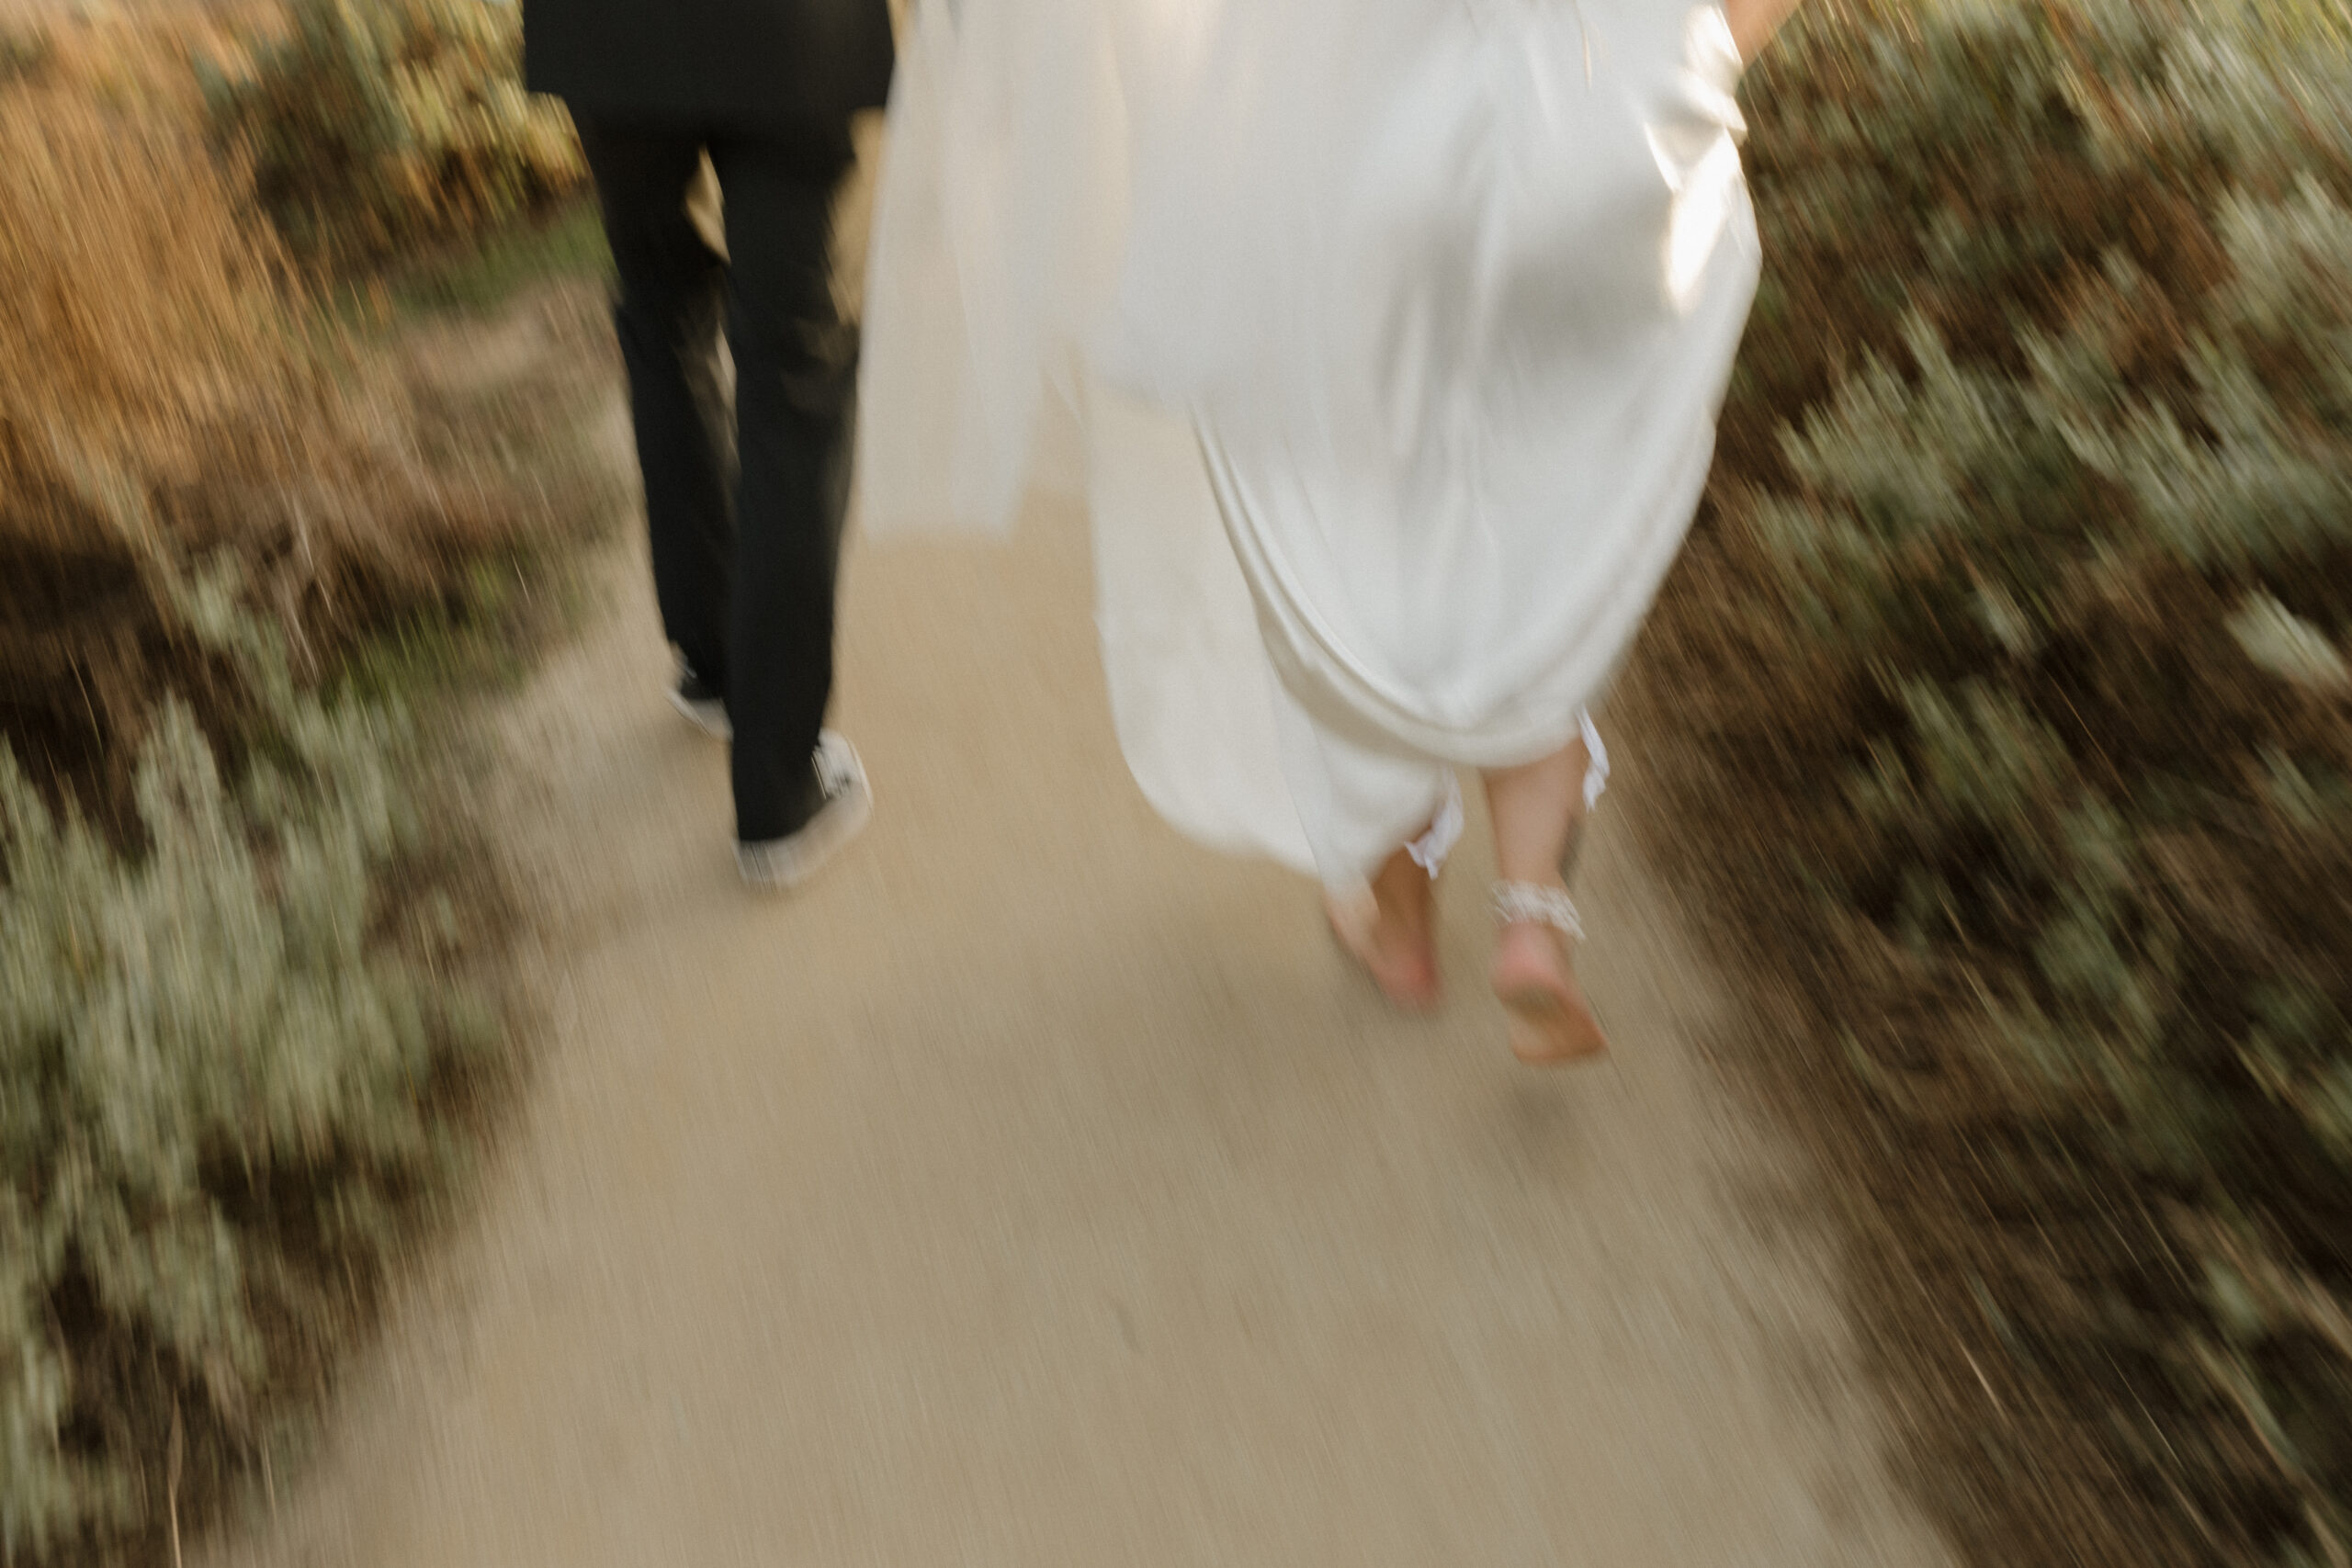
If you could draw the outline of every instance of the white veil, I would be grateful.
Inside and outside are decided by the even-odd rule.
[[[861,514],[868,533],[1003,530],[1036,480],[1082,487],[1092,515],[1103,646],[1122,746],[1153,805],[1193,837],[1305,865],[1307,849],[1279,765],[1272,678],[1314,724],[1380,750],[1481,766],[1528,761],[1563,744],[1634,634],[1687,528],[1712,455],[1713,423],[1757,276],[1756,243],[1737,161],[1736,58],[1720,9],[1696,0],[917,0],[903,52],[873,232],[861,442]],[[1065,408],[1082,432],[1083,468],[1039,469],[1040,434]]]
[[[1225,535],[1190,423],[1099,381],[1090,356],[1119,284],[1139,127],[1181,99],[1216,6],[1177,0],[915,0],[903,41],[870,239],[858,454],[860,527],[871,537],[1007,532],[1033,487],[1079,493],[1093,514],[1098,619],[1116,729],[1132,773],[1157,811],[1188,836],[1221,850],[1266,855],[1305,871],[1313,864],[1281,771],[1269,667],[1248,591]]]

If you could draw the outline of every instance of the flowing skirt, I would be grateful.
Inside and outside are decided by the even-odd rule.
[[[1720,7],[1684,0],[917,0],[893,102],[867,282],[860,513],[867,533],[1004,529],[1036,482],[1081,489],[1092,514],[1099,622],[1120,744],[1146,795],[1178,829],[1217,847],[1272,855],[1350,890],[1407,841],[1442,852],[1457,768],[1518,765],[1592,733],[1585,713],[1633,638],[1689,527],[1713,457],[1713,423],[1758,278],[1758,244],[1738,161],[1737,59]],[[1054,470],[1055,431],[1077,457]]]

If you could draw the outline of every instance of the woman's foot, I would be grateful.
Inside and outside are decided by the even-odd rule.
[[[1373,897],[1368,908],[1351,908],[1327,896],[1326,910],[1336,937],[1392,1003],[1413,1011],[1426,1010],[1438,1005],[1441,990],[1433,931],[1433,897],[1430,876],[1402,849],[1383,866],[1371,884]]]
[[[1536,1066],[1562,1066],[1595,1059],[1608,1051],[1609,1043],[1581,988],[1574,970],[1571,943],[1577,931],[1573,907],[1561,888],[1527,890],[1558,898],[1551,909],[1538,911],[1523,899],[1517,905],[1500,905],[1498,946],[1490,975],[1491,987],[1508,1013],[1510,1049],[1523,1062]],[[1525,886],[1506,884],[1504,890]]]

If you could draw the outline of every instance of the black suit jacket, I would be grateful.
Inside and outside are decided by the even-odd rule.
[[[884,105],[895,61],[888,0],[524,0],[526,73],[531,90],[560,96],[578,116],[629,120],[671,120],[755,130],[777,126],[832,130],[861,110]]]

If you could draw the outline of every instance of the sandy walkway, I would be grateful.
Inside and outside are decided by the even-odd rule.
[[[1562,1077],[1516,1068],[1479,987],[1483,866],[1469,854],[1446,886],[1455,1000],[1434,1023],[1389,1015],[1335,956],[1295,879],[1192,849],[1151,818],[1118,763],[1095,665],[1077,520],[1043,508],[1010,550],[864,548],[852,567],[842,713],[874,771],[881,813],[862,847],[801,902],[750,901],[728,863],[723,757],[663,706],[664,660],[632,551],[614,563],[611,609],[503,718],[526,857],[544,870],[556,1038],[476,1227],[407,1299],[273,1527],[213,1560],[267,1568],[594,1568],[598,1565],[1594,1564],[1594,1568],[1905,1568],[1946,1558],[1891,1493],[1816,1243],[1784,1223],[1792,1176],[1702,1067],[1694,1046],[1719,1004],[1606,812],[1585,873],[1591,988],[1623,1043],[1614,1066]]]

